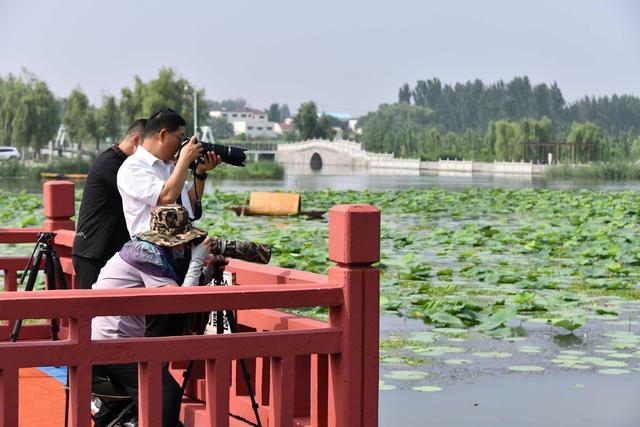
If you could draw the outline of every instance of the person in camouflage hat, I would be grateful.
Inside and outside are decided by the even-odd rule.
[[[150,230],[139,233],[130,240],[110,259],[102,270],[93,289],[151,288],[183,286],[198,286],[207,275],[207,269],[203,270],[203,266],[211,250],[211,240],[206,235],[205,231],[192,227],[185,208],[177,204],[155,207],[151,213]],[[97,316],[92,321],[92,339],[97,340],[149,336],[181,335],[184,328],[186,317],[182,314],[159,315],[149,316]],[[94,366],[94,375],[106,377],[115,385],[126,390],[137,409],[138,405],[138,368],[136,363]],[[181,389],[164,364],[162,372],[162,395],[163,427],[173,427],[177,425],[182,393]],[[109,425],[113,417],[106,411],[96,414],[96,427]]]
[[[192,227],[187,211],[181,204],[171,204],[154,208],[151,213],[150,230],[139,233],[134,236],[142,240],[166,247],[174,247],[200,238],[208,234],[203,230]]]

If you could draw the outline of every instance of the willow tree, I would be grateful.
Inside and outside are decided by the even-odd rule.
[[[94,140],[96,133],[96,123],[93,108],[89,103],[88,98],[80,88],[77,88],[72,91],[67,99],[64,117],[63,121],[70,140],[78,145],[78,150],[80,153],[83,144]]]

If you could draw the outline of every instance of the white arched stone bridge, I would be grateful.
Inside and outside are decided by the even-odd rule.
[[[276,161],[283,164],[308,165],[311,170],[320,170],[325,166],[353,167],[362,168],[381,168],[406,169],[420,171],[420,159],[396,159],[393,154],[371,153],[363,150],[360,143],[343,140],[330,141],[317,139],[285,144],[277,144]]]

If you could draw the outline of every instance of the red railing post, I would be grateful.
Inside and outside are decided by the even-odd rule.
[[[231,378],[231,364],[229,360],[221,359],[211,359],[206,361],[205,365],[206,377],[206,400],[207,420],[211,427],[229,427],[229,394]]]
[[[380,211],[371,205],[340,205],[330,209],[329,220],[329,258],[338,265],[329,269],[329,281],[333,284],[341,284],[344,288],[344,305],[330,308],[329,320],[331,325],[342,330],[342,352],[329,356],[329,374],[328,425],[332,427],[365,427],[378,425],[378,374],[379,314],[379,271],[370,265],[380,260]]]
[[[88,356],[87,360],[74,366],[69,366],[69,419],[71,427],[80,427],[90,425],[90,408],[92,384],[92,365]],[[88,318],[78,319],[71,318],[69,322],[69,339],[77,343],[80,349],[87,348],[90,343],[91,335],[91,319]]]
[[[18,368],[4,368],[0,367],[0,427],[18,427],[18,387]]]
[[[46,181],[43,186],[44,214],[46,218],[43,225],[47,231],[63,230],[75,230],[74,222],[70,218],[75,215],[75,203],[74,184],[69,181]]]

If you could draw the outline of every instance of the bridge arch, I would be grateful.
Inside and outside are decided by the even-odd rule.
[[[276,162],[285,165],[297,165],[308,170],[317,171],[321,169],[344,168],[358,169],[363,168],[396,168],[418,172],[420,168],[420,159],[395,159],[394,154],[386,153],[374,153],[365,151],[359,143],[351,141],[341,140],[330,141],[317,139],[291,143],[281,143],[277,145]]]
[[[321,170],[322,168],[323,163],[322,158],[319,153],[315,152],[314,152],[311,157],[310,162],[310,168],[315,171],[317,170]]]

